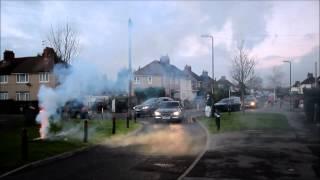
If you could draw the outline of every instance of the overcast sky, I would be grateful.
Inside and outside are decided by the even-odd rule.
[[[187,64],[192,66],[192,70],[198,74],[207,69],[211,75],[211,43],[209,39],[201,38],[201,34],[212,34],[215,38],[215,77],[220,78],[223,74],[230,78],[230,63],[238,42],[244,39],[246,47],[258,62],[256,72],[261,76],[265,78],[269,75],[273,66],[281,66],[282,71],[288,75],[289,66],[281,61],[289,59],[293,61],[294,80],[303,80],[308,72],[314,72],[314,63],[319,61],[319,1],[229,1],[225,2],[221,1],[172,1],[168,2],[160,1],[122,1],[118,2],[104,1],[35,1],[28,2],[20,1],[5,1],[1,0],[1,53],[6,49],[13,50],[17,57],[24,56],[32,56],[41,52],[44,47],[42,43],[49,31],[51,26],[55,27],[69,22],[78,32],[80,40],[81,50],[76,59],[96,63],[109,77],[114,78],[117,72],[128,64],[128,31],[127,24],[130,17],[133,22],[132,46],[133,68],[136,69],[145,65],[163,55],[169,55],[171,63],[182,69]],[[288,77],[284,77],[284,85],[288,82]]]

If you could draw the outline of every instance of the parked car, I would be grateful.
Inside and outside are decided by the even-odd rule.
[[[240,111],[241,109],[241,102],[239,97],[229,97],[231,98],[226,98],[222,99],[218,102],[214,104],[215,108],[216,109],[221,112],[225,112],[229,111],[230,108],[230,111]]]
[[[165,101],[160,104],[159,108],[155,110],[154,115],[155,122],[182,122],[183,118],[183,109],[179,101]]]
[[[103,110],[104,112],[108,110],[108,103],[107,101],[102,99],[103,100],[98,99],[100,100],[96,100],[93,104],[91,108],[92,111],[99,113],[103,112],[101,111]]]
[[[133,108],[137,117],[146,116],[153,116],[154,112],[159,106],[161,102],[170,101],[174,100],[173,99],[169,97],[161,97],[157,98],[151,98],[147,100],[141,104],[134,107]]]
[[[72,101],[68,101],[62,109],[62,113],[67,114],[70,118],[85,119],[89,118],[88,108],[80,101],[78,100],[70,100]]]
[[[253,96],[246,96],[244,99],[244,107],[249,108],[257,108],[258,104],[258,103],[257,99]]]

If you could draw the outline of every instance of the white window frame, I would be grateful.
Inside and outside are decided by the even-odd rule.
[[[134,83],[136,84],[140,84],[140,77],[136,76],[134,78]]]
[[[148,84],[152,84],[152,76],[148,76],[147,79]]]
[[[16,74],[16,83],[29,83],[29,74],[27,73],[20,73]],[[20,77],[19,76],[21,75],[25,75],[25,81],[21,81]]]
[[[40,72],[39,75],[39,82],[42,83],[48,83],[49,81],[49,73],[47,72]]]
[[[9,96],[7,91],[4,91],[0,92],[0,100],[8,100],[9,99],[8,96]]]
[[[8,83],[8,75],[0,75],[0,84],[4,84]]]
[[[30,92],[26,91],[17,91],[16,94],[16,100],[19,101],[29,101],[30,99]]]

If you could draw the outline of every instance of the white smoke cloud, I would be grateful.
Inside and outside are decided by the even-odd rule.
[[[122,92],[126,91],[127,83],[128,85],[127,71],[123,70],[118,74],[119,78],[115,81],[111,81],[107,79],[105,73],[100,71],[98,67],[95,64],[89,63],[86,61],[76,61],[72,66],[66,67],[67,66],[56,65],[54,69],[54,76],[57,78],[58,86],[54,88],[45,86],[41,86],[38,95],[39,102],[39,106],[44,109],[46,118],[45,118],[43,113],[40,113],[37,117],[37,121],[43,125],[43,123],[46,123],[46,119],[49,119],[49,121],[60,121],[60,115],[57,110],[65,105],[65,103],[71,100],[75,100],[84,101],[85,96],[92,95],[100,95],[104,93],[108,93],[117,91]],[[43,132],[48,132],[47,130],[43,130]],[[46,127],[48,128],[48,124]]]

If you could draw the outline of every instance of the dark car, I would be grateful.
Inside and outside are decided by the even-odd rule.
[[[154,113],[154,116],[155,122],[182,122],[183,118],[183,113],[182,108],[179,102],[180,101],[165,101],[167,102],[162,102],[159,107]]]
[[[133,108],[137,117],[146,116],[153,116],[154,112],[159,106],[161,102],[168,101],[172,101],[173,99],[169,97],[161,97],[159,98],[151,98],[147,100],[140,105],[138,105],[134,107]]]
[[[67,102],[66,103],[64,107],[63,106],[62,112],[63,114],[67,114],[70,118],[85,119],[89,118],[88,108],[82,102],[78,100],[72,100]]]
[[[239,97],[229,97],[231,98],[226,98],[222,99],[218,102],[214,104],[215,108],[216,109],[221,112],[228,112],[230,108],[230,111],[240,111],[241,109],[241,102]]]
[[[257,108],[258,104],[258,103],[257,99],[253,96],[246,96],[244,99],[244,107],[249,108]]]

